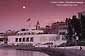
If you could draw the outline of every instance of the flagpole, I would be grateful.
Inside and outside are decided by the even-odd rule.
[[[31,22],[29,22],[29,31],[31,27]]]
[[[29,27],[30,30],[31,26],[31,18],[29,18],[25,21],[29,23],[28,27]]]

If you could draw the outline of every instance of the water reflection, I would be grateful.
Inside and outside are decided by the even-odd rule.
[[[0,49],[0,56],[50,56],[48,55],[40,52],[28,51],[19,50],[9,49]]]

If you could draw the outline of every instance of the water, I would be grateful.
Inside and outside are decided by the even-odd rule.
[[[50,56],[44,53],[32,51],[27,51],[21,50],[9,49],[0,49],[0,56]]]

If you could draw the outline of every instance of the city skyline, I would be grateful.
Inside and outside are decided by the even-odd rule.
[[[44,26],[51,23],[58,21],[65,21],[66,16],[68,18],[73,16],[71,15],[77,15],[79,11],[80,12],[85,11],[85,4],[83,4],[76,6],[57,6],[54,4],[49,2],[56,1],[61,1],[59,0],[35,0],[37,1],[33,0],[0,0],[0,13],[1,11],[0,16],[0,32],[6,31],[6,30],[10,29],[14,30],[18,29],[27,28],[29,27],[29,24],[33,26],[35,26],[36,22],[39,21],[41,26]],[[80,1],[82,0],[70,0],[72,1],[76,1],[81,2],[83,1],[84,3],[84,0]],[[29,18],[30,18],[32,19],[28,22],[25,21]],[[65,0],[65,1],[69,1],[67,0]],[[64,1],[62,0],[60,0],[62,1]]]

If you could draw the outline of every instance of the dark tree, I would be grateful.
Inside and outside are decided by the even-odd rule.
[[[78,44],[78,43],[80,39],[81,29],[80,24],[80,20],[75,16],[73,16],[72,19],[68,19],[67,21],[68,29],[67,28],[68,32],[68,43],[72,44],[70,45],[74,45]]]
[[[72,30],[71,19],[70,18],[66,18],[66,23],[68,27],[67,30],[68,31],[67,36],[67,44],[70,45],[71,45],[73,32]]]
[[[71,22],[73,33],[73,34],[77,33],[76,34],[79,38],[80,41],[80,38],[81,29],[80,24],[80,20],[75,16],[73,16]]]

